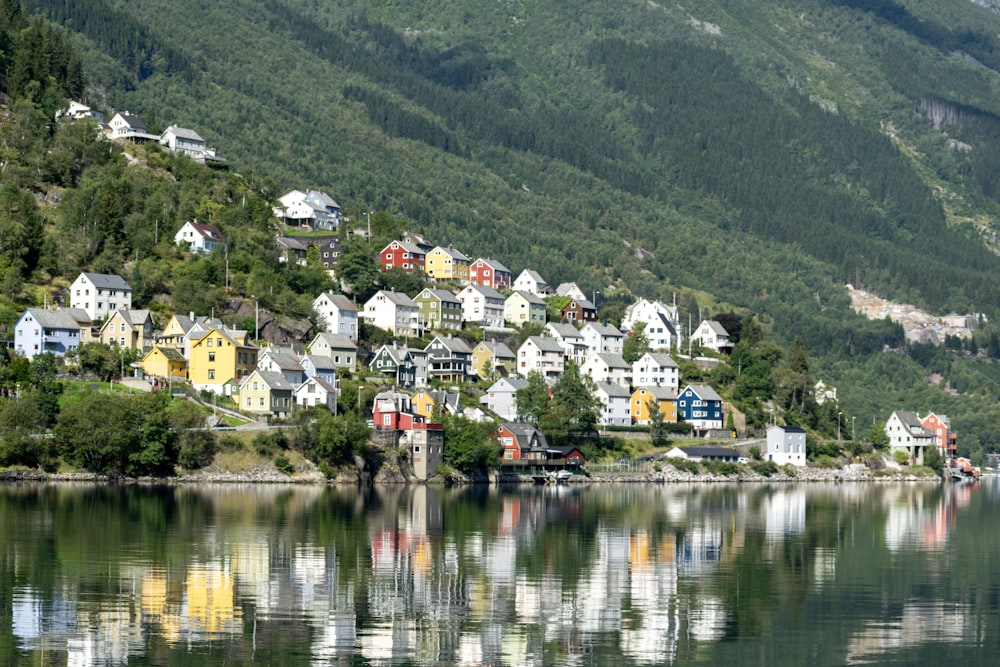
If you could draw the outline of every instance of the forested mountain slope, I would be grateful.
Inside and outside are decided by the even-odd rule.
[[[925,371],[943,371],[948,381],[995,404],[993,370],[924,353],[921,370],[904,359],[882,359],[883,347],[900,345],[898,327],[853,315],[842,285],[855,278],[875,293],[936,311],[983,312],[995,320],[1000,302],[994,221],[1000,205],[1000,16],[988,6],[939,0],[792,0],[731,2],[710,0],[691,6],[643,0],[621,2],[521,0],[490,2],[366,0],[220,0],[206,4],[170,0],[28,0],[29,8],[67,27],[87,69],[89,102],[138,114],[155,130],[174,122],[196,128],[254,187],[274,196],[289,188],[318,187],[332,193],[357,221],[364,211],[389,210],[438,242],[454,244],[468,254],[497,256],[512,269],[537,268],[553,283],[571,279],[610,298],[619,290],[669,300],[675,293],[693,319],[729,307],[756,314],[780,341],[801,335],[829,378],[841,384],[845,405],[864,419],[911,399],[911,409],[973,413],[932,387],[915,398],[911,382]],[[872,376],[906,378],[890,381],[873,400],[865,385]],[[127,249],[139,260],[147,248],[134,243]]]

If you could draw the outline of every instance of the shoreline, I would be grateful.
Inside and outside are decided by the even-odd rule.
[[[137,485],[265,484],[313,485],[318,486],[394,486],[417,485],[442,486],[487,485],[496,486],[525,486],[536,485],[531,476],[491,473],[486,477],[438,477],[423,482],[401,474],[376,474],[373,480],[355,472],[328,479],[316,470],[303,471],[287,475],[273,468],[260,466],[243,472],[205,470],[168,477],[120,477],[91,473],[47,473],[35,470],[0,471],[0,483],[73,483]],[[717,483],[842,483],[846,482],[883,483],[944,482],[940,476],[907,474],[903,471],[873,471],[863,466],[851,466],[843,469],[815,468],[796,468],[791,476],[780,470],[769,477],[749,470],[726,476],[705,472],[695,473],[673,469],[641,473],[598,473],[577,475],[562,486],[579,486],[624,483],[628,484]]]

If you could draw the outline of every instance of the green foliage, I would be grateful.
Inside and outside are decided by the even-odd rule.
[[[669,443],[668,433],[665,420],[657,399],[651,397],[647,403],[646,407],[649,413],[649,430],[651,445],[655,448],[661,448],[666,447]]]
[[[462,473],[482,472],[498,464],[501,449],[495,437],[496,427],[495,422],[476,422],[457,415],[445,415],[442,422],[444,429],[444,462]]]
[[[926,449],[923,461],[923,465],[935,471],[940,470],[944,464],[944,459],[939,449],[935,446],[931,446]]]
[[[693,474],[700,474],[702,471],[702,464],[696,461],[680,458],[669,458],[667,460],[676,470]]]
[[[718,476],[727,476],[739,474],[740,470],[739,465],[735,463],[722,461],[706,461],[702,463],[705,471]]]
[[[892,455],[897,464],[902,466],[906,466],[910,464],[910,458],[909,453],[904,450],[898,449],[892,452]]]
[[[294,473],[294,467],[289,458],[284,454],[280,454],[274,458],[274,465],[276,469],[286,475],[290,475]]]
[[[753,461],[750,465],[751,469],[758,474],[768,477],[778,473],[779,469],[776,463],[772,461]]]
[[[750,458],[756,461],[762,460],[761,448],[757,445],[752,445],[749,449]]]
[[[646,322],[638,322],[633,327],[624,341],[623,346],[622,356],[626,363],[632,364],[649,351],[649,340],[645,333]]]

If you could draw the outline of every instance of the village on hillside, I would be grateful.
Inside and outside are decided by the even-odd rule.
[[[516,274],[493,256],[473,258],[449,244],[437,244],[409,230],[371,254],[381,270],[416,274],[425,286],[413,296],[383,288],[360,304],[336,288],[316,295],[312,304],[322,330],[279,344],[261,336],[256,305],[253,330],[230,327],[212,313],[178,313],[158,323],[150,310],[133,308],[132,288],[122,276],[84,272],[71,284],[65,303],[26,308],[14,326],[13,354],[31,359],[43,353],[65,358],[87,343],[103,343],[137,360],[126,367],[122,353],[121,375],[150,388],[186,385],[245,415],[264,420],[287,420],[295,409],[321,407],[337,412],[343,377],[356,378],[376,389],[368,423],[386,444],[408,443],[416,476],[433,476],[444,447],[439,416],[452,413],[476,421],[497,420],[502,462],[580,466],[584,458],[579,449],[550,446],[541,432],[527,424],[517,397],[535,374],[552,389],[571,364],[586,381],[599,408],[598,428],[649,428],[652,423],[679,424],[696,438],[729,439],[748,435],[745,417],[706,383],[684,382],[676,358],[711,366],[725,359],[734,346],[721,322],[707,318],[685,333],[676,305],[640,298],[626,307],[619,327],[599,320],[596,299],[573,282],[551,285],[536,268],[526,267]],[[371,236],[370,227],[347,229],[339,204],[324,191],[290,190],[274,205],[275,251],[280,262],[320,261],[336,286],[341,232]],[[886,427],[892,449],[905,452],[910,462],[919,463],[934,442],[943,453],[955,448],[947,417],[897,412]],[[220,161],[196,132],[172,125],[161,136],[147,134],[141,119],[119,112],[104,129],[112,141],[153,142],[205,162]],[[761,457],[780,465],[805,465],[805,430],[775,423],[767,430]],[[201,255],[227,251],[227,237],[213,225],[190,219],[173,234],[174,243],[184,252]],[[738,461],[743,457],[736,449],[717,448],[674,448],[669,455],[697,460]],[[385,332],[391,342],[371,346],[362,336],[363,324]],[[632,336],[643,336],[642,352],[625,359],[626,341]],[[836,391],[819,383],[814,389],[817,402],[836,401]],[[66,113],[71,117],[94,117],[90,109],[74,102]],[[431,340],[422,347],[410,347],[412,339]],[[529,324],[536,335],[517,335]]]

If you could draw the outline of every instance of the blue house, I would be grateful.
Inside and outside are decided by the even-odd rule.
[[[63,356],[70,351],[79,348],[82,338],[88,336],[92,322],[90,317],[85,310],[78,308],[65,308],[53,311],[42,308],[28,308],[15,323],[15,353],[30,359],[39,354],[51,353],[57,356]]]
[[[723,428],[722,404],[723,400],[712,388],[704,385],[691,384],[685,387],[677,397],[677,413],[679,418],[683,418],[684,422],[691,424],[696,431],[700,431]]]
[[[316,355],[306,355],[301,358],[300,363],[307,379],[315,377],[335,387],[336,379],[337,366],[331,358],[323,355],[318,354]]]

